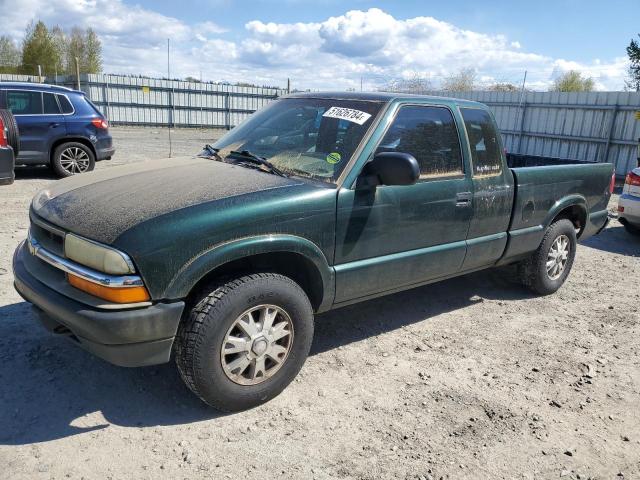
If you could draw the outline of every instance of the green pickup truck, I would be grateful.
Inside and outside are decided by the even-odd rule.
[[[119,366],[140,366],[166,363],[174,356],[180,373],[189,388],[208,404],[226,411],[243,410],[267,401],[281,392],[300,371],[312,343],[315,313],[490,267],[514,264],[524,285],[541,295],[554,293],[566,280],[574,260],[577,242],[601,231],[608,221],[607,206],[612,190],[613,166],[609,164],[527,166],[510,169],[494,119],[485,105],[463,100],[394,94],[314,93],[278,98],[195,157],[152,161],[85,174],[56,182],[35,196],[30,209],[30,234],[14,253],[15,288],[34,307],[47,329],[69,337],[85,349]]]

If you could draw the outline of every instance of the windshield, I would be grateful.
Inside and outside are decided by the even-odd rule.
[[[289,98],[275,101],[254,114],[219,140],[213,146],[218,150],[218,155],[224,159],[235,151],[248,151],[267,160],[284,173],[303,176],[329,182],[336,180],[355,151],[383,104],[379,102],[312,98]]]

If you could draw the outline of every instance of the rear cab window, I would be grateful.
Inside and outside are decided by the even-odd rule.
[[[459,108],[464,121],[471,151],[474,176],[488,176],[499,175],[502,173],[503,163],[501,145],[494,121],[488,112],[484,110],[476,108]]]
[[[56,95],[49,93],[43,93],[43,100],[44,114],[60,114],[60,108],[56,99]]]
[[[74,108],[69,100],[65,95],[57,94],[57,98],[61,108],[62,113],[65,114],[70,114],[74,112]]]
[[[38,115],[43,113],[43,98],[41,92],[22,90],[7,90],[7,109],[11,111],[14,115]]]
[[[457,127],[451,111],[447,107],[431,106],[405,105],[400,108],[395,117],[377,148],[376,153],[387,152],[399,152],[411,154],[415,157],[420,167],[420,179],[425,180],[442,177],[459,176],[464,175],[463,161]]]

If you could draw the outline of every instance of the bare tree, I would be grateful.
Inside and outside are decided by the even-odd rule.
[[[432,90],[432,84],[428,78],[422,77],[417,73],[415,73],[408,79],[403,78],[390,80],[381,90],[383,91],[409,93],[412,94],[423,94]]]
[[[506,92],[514,92],[519,91],[519,88],[515,85],[511,83],[507,82],[498,82],[489,86],[488,89],[489,91]]]
[[[450,75],[443,80],[442,89],[444,91],[460,92],[467,91],[473,91],[476,87],[477,75],[474,69],[470,68],[463,68],[456,73]]]
[[[3,34],[0,38],[0,73],[17,73],[19,67],[21,62],[21,53],[17,46],[11,38]]]

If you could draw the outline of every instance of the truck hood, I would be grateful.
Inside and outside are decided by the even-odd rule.
[[[195,205],[270,189],[291,187],[300,184],[299,180],[281,177],[252,169],[200,158],[184,157],[138,163],[133,165],[109,168],[96,172],[74,176],[57,182],[37,194],[32,201],[32,211],[45,220],[64,229],[102,243],[111,244],[124,232],[134,226],[158,216]]]

